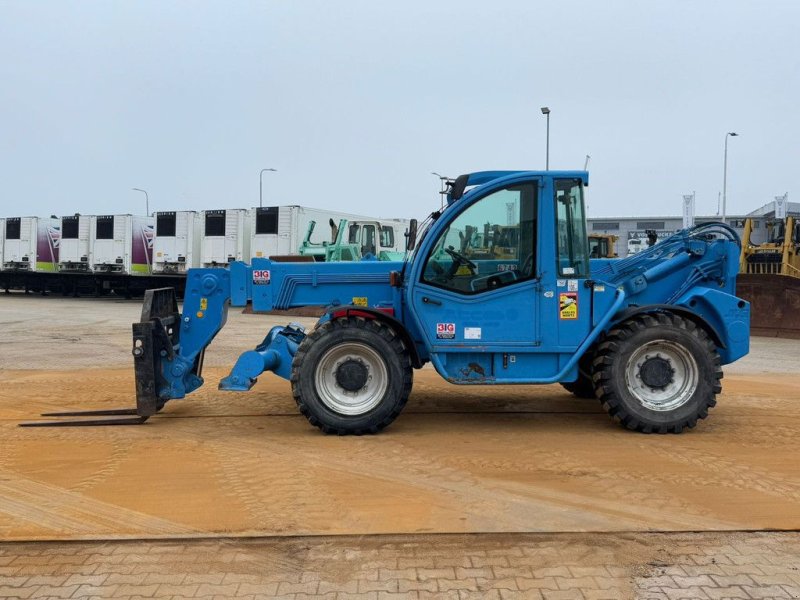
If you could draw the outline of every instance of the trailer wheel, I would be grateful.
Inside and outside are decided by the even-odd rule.
[[[412,387],[412,368],[408,353],[400,339],[390,327],[379,321],[350,316],[325,322],[309,333],[300,345],[292,363],[291,381],[294,398],[301,412],[312,424],[326,433],[334,433],[338,435],[376,433],[388,425],[399,415],[406,403]]]
[[[709,409],[716,405],[716,396],[721,390],[722,373],[719,356],[713,343],[705,331],[690,320],[667,312],[636,316],[612,329],[599,346],[593,365],[594,373],[593,377],[598,396],[607,412],[616,420],[629,429],[643,432],[676,433],[695,426],[698,420],[706,418]]]

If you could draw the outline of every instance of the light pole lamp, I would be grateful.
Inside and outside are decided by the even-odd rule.
[[[132,188],[133,191],[138,191],[144,193],[146,198],[146,216],[150,216],[149,205],[149,197],[147,191],[139,188]]]
[[[259,201],[259,208],[261,208],[263,203],[263,172],[276,172],[278,169],[270,168],[265,168],[260,171],[260,178]]]
[[[722,205],[722,222],[726,224],[726,199],[727,177],[727,163],[728,141],[728,137],[737,137],[739,134],[735,132],[727,132],[725,136],[724,153],[724,165],[723,182]]]
[[[546,129],[546,170],[550,171],[549,170],[549,129],[550,109],[547,107],[542,107],[541,111],[546,117],[547,124]]]

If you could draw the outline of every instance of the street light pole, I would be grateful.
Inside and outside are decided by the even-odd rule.
[[[138,191],[144,193],[146,197],[146,216],[150,216],[149,205],[149,197],[147,191],[144,190],[139,188],[132,188],[133,191]]]
[[[727,161],[728,141],[728,137],[735,137],[739,135],[735,132],[729,132],[725,135],[724,158],[723,190],[722,197],[722,222],[726,224],[726,199],[727,177]]]
[[[259,208],[263,207],[262,206],[263,200],[263,172],[276,172],[278,169],[270,168],[265,168],[260,171],[260,179],[259,202]]]
[[[541,110],[542,114],[546,115],[547,124],[546,143],[546,170],[550,171],[549,170],[549,131],[550,109],[547,107],[542,107]]]

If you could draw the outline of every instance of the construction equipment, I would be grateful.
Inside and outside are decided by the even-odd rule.
[[[741,242],[733,229],[723,224],[705,224],[683,231],[629,258],[589,262],[583,195],[589,174],[583,171],[491,171],[459,176],[450,186],[446,208],[432,214],[418,240],[416,221],[409,228],[408,245],[413,254],[406,262],[279,263],[257,258],[250,265],[236,261],[227,269],[195,269],[188,271],[183,312],[179,314],[172,289],[148,290],[140,322],[132,326],[137,401],[135,423],[156,413],[172,399],[182,398],[201,386],[204,351],[225,323],[228,307],[252,304],[254,312],[315,305],[328,308],[311,332],[295,324],[273,327],[255,349],[243,353],[218,388],[228,391],[249,391],[265,370],[291,381],[292,392],[301,413],[320,430],[341,435],[375,433],[389,425],[401,412],[412,389],[413,371],[430,362],[447,382],[464,385],[564,383],[579,395],[595,394],[610,415],[630,430],[679,433],[705,418],[721,390],[722,366],[743,357],[749,350],[749,305],[734,295]],[[450,242],[486,221],[518,228],[513,257],[468,257]]]
[[[333,219],[329,219],[329,225],[331,229],[331,242],[313,243],[310,240],[316,225],[315,221],[310,221],[305,238],[298,249],[301,256],[312,256],[317,261],[331,262],[338,261],[379,260],[387,261],[403,259],[404,253],[395,251],[395,234],[394,227],[377,221],[351,221],[347,219],[340,219],[338,226]]]
[[[800,338],[800,223],[792,215],[782,219],[774,219],[766,222],[767,238],[763,244],[754,244],[751,239],[755,221],[751,219],[745,219],[740,266],[739,285],[741,296],[751,302],[753,309],[752,334],[759,335]]]
[[[593,233],[588,235],[589,247],[589,254],[590,258],[614,258],[618,257],[615,246],[620,237],[612,234],[605,234]]]
[[[795,221],[794,217],[790,216],[785,219],[767,221],[768,238],[765,243],[758,245],[751,242],[753,219],[746,219],[745,224],[740,262],[740,272],[750,274],[774,274],[800,277],[800,222]]]

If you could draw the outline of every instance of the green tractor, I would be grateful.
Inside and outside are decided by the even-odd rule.
[[[342,218],[337,226],[333,219],[328,219],[331,230],[331,241],[316,243],[310,241],[316,225],[315,221],[310,221],[306,235],[299,249],[299,254],[303,256],[312,256],[316,262],[331,262],[369,260],[396,261],[404,259],[404,253],[394,250],[394,233],[392,228],[375,221],[350,221]]]

